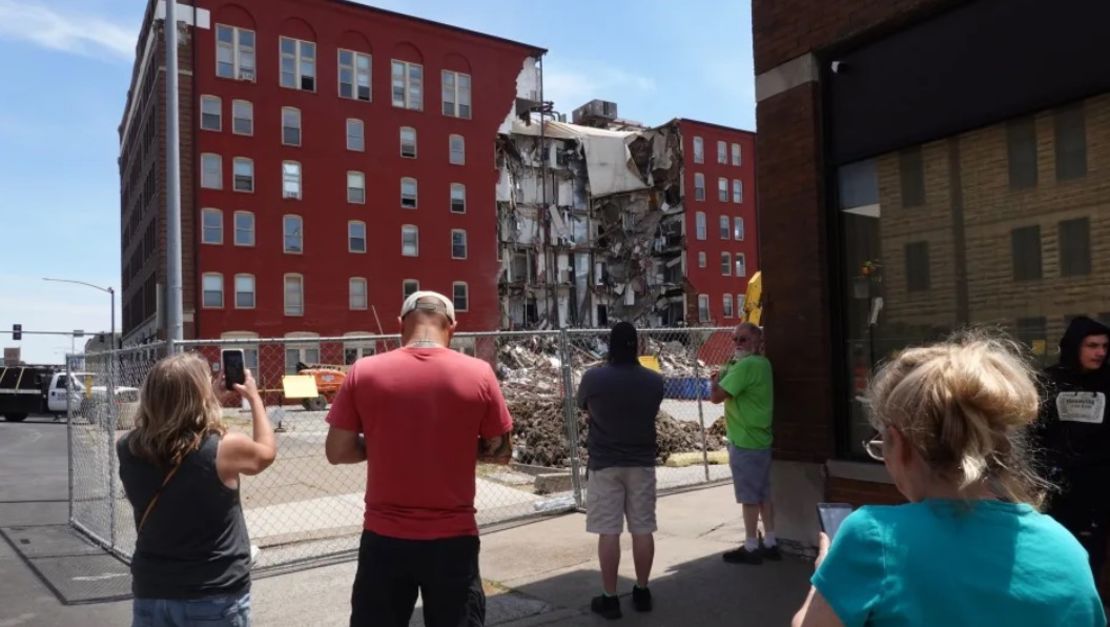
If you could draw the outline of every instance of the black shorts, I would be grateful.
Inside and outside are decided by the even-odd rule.
[[[408,627],[419,592],[423,602],[424,623],[428,627],[481,627],[485,619],[485,599],[479,572],[478,559],[480,542],[477,536],[470,536],[431,540],[406,540],[382,536],[365,530],[360,541],[358,565],[352,595],[351,627],[382,626]]]

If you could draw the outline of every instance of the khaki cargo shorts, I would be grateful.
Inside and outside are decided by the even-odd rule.
[[[644,467],[613,467],[590,471],[587,486],[587,532],[608,535],[623,533],[625,517],[627,518],[629,532],[636,535],[652,533],[657,530],[656,517],[656,478],[654,466]]]

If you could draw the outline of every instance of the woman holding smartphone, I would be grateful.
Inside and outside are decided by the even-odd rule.
[[[121,480],[133,510],[138,537],[131,565],[133,580],[133,627],[185,626],[197,624],[242,627],[250,625],[250,575],[251,549],[240,502],[239,475],[255,475],[266,469],[276,458],[275,438],[254,380],[249,370],[244,371],[244,382],[232,386],[251,406],[254,437],[228,431],[221,421],[222,409],[217,390],[223,393],[224,377],[213,383],[207,362],[192,353],[170,356],[154,364],[143,385],[134,429],[117,443]]]
[[[809,596],[794,619],[793,626],[818,627],[878,625],[974,625],[1102,627],[1107,623],[1082,547],[1070,533],[1051,518],[1039,512],[1047,485],[1034,473],[1025,442],[1026,430],[1037,417],[1039,399],[1030,368],[1010,343],[972,334],[956,341],[903,351],[881,369],[870,386],[871,421],[880,435],[866,445],[870,455],[883,460],[898,489],[910,503],[900,506],[864,506],[845,519],[830,546],[824,533]]]

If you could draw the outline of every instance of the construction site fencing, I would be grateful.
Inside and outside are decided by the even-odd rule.
[[[277,460],[263,473],[241,478],[240,498],[252,543],[261,549],[254,569],[286,568],[355,556],[362,527],[367,469],[364,464],[332,466],[325,458],[326,413],[351,364],[359,359],[400,347],[398,335],[350,335],[341,337],[251,338],[189,341],[73,356],[68,362],[85,366],[71,368],[70,443],[71,521],[75,527],[126,560],[133,554],[136,539],[134,514],[120,483],[115,443],[131,429],[142,383],[155,361],[173,352],[192,351],[203,357],[217,374],[225,350],[240,350],[259,387],[269,419],[277,433]],[[475,504],[479,526],[487,528],[586,508],[588,419],[575,400],[583,373],[606,362],[608,329],[457,333],[451,347],[488,362],[497,375],[514,421],[513,463],[506,465],[478,464]],[[657,422],[659,441],[657,476],[660,491],[690,487],[730,478],[723,446],[723,408],[709,402],[710,376],[732,356],[731,328],[642,329],[641,362],[664,376],[665,397]],[[249,408],[232,395],[225,404],[222,420],[229,430],[251,434],[252,424]],[[314,379],[316,396],[285,385],[290,374]],[[411,460],[414,472],[439,460],[417,456]]]

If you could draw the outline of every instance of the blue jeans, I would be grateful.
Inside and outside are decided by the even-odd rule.
[[[188,627],[195,626],[228,627],[250,627],[250,592],[239,595],[219,595],[193,599],[162,599],[134,598],[133,603],[133,618],[132,627]]]

